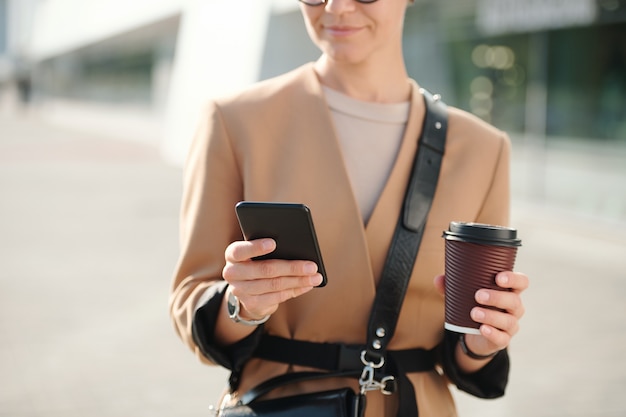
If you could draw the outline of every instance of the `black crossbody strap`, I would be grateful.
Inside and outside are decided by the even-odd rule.
[[[369,359],[376,361],[383,356],[387,346],[394,334],[398,318],[422,238],[428,214],[431,207],[439,177],[444,152],[447,129],[447,107],[438,96],[433,96],[427,90],[422,90],[426,106],[426,113],[418,150],[414,161],[412,175],[406,192],[403,210],[397,224],[383,270],[382,276],[377,288],[376,296],[370,317],[367,336],[367,351]]]
[[[384,368],[376,372],[381,373],[377,380],[383,381],[391,375],[395,379],[399,398],[398,417],[418,417],[418,411],[414,388],[400,364],[386,356],[386,349],[395,332],[397,322],[423,235],[427,219],[435,194],[443,158],[447,133],[447,108],[438,95],[433,96],[427,90],[421,90],[426,104],[426,112],[422,133],[414,163],[412,175],[407,189],[402,213],[397,223],[378,287],[368,326],[366,355],[370,371],[374,364],[384,364]]]

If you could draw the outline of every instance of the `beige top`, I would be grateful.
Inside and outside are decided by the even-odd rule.
[[[366,225],[385,185],[397,156],[403,136],[410,109],[410,102],[396,103],[375,103],[358,100],[327,87],[323,87],[343,153],[345,165],[364,223]]]

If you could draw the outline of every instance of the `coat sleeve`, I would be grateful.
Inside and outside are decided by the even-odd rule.
[[[198,330],[194,338],[193,320],[207,321],[199,328],[212,328],[210,322],[215,322],[225,286],[222,276],[225,248],[233,241],[242,239],[233,207],[241,198],[241,179],[235,154],[218,106],[211,102],[203,115],[189,151],[183,174],[183,191],[180,216],[180,252],[171,287],[169,302],[170,314],[176,331],[183,341],[203,362],[211,364],[217,363],[225,364],[221,355],[208,355],[208,346],[200,346],[198,342],[210,340],[207,335],[200,339]],[[201,306],[205,306],[200,315],[196,312]]]
[[[250,359],[254,351],[258,345],[263,332],[264,325],[259,325],[252,334],[241,340],[229,346],[222,346],[214,339],[216,320],[218,311],[221,306],[227,285],[224,283],[221,285],[216,285],[208,290],[208,301],[196,310],[192,323],[192,336],[194,341],[202,355],[212,363],[218,364],[231,371],[229,382],[232,390],[236,389],[239,383],[239,379],[245,363]]]
[[[456,346],[460,335],[451,331],[446,331],[441,349],[442,355],[441,363],[445,373],[452,383],[456,385],[458,389],[479,398],[491,399],[501,397],[505,394],[505,390],[508,383],[508,378],[510,366],[508,351],[505,349],[498,353],[489,363],[479,370],[473,373],[462,373],[454,359]]]

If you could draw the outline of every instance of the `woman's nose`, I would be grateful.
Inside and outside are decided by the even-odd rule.
[[[356,0],[327,0],[324,7],[327,12],[336,14],[354,10],[356,6]]]

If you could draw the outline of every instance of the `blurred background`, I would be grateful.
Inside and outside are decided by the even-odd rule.
[[[309,41],[295,0],[0,0],[0,416],[51,416],[204,415],[225,384],[225,371],[202,366],[178,341],[167,316],[168,286],[177,255],[177,222],[182,164],[204,100],[283,72],[317,58],[319,52]],[[513,142],[513,222],[524,241],[517,268],[530,274],[532,284],[526,295],[527,313],[513,347],[513,370],[507,397],[493,401],[476,400],[457,392],[461,416],[626,416],[626,306],[626,0],[417,0],[406,14],[405,51],[410,74],[425,88],[442,94],[447,103],[467,110],[508,132]]]

